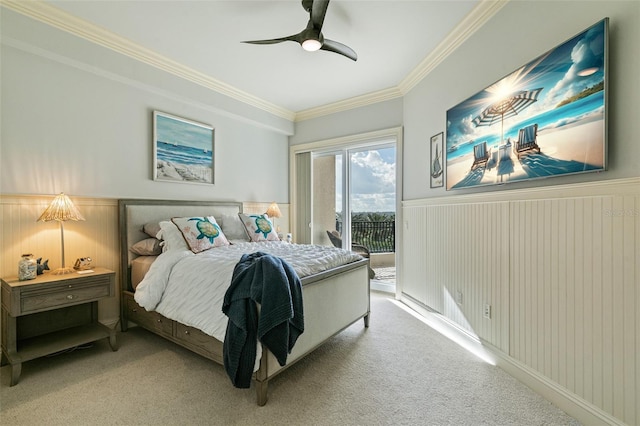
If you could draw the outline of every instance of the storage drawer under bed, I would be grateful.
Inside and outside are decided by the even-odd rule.
[[[155,312],[151,312],[147,311],[142,307],[137,304],[132,295],[125,294],[126,303],[125,312],[126,319],[130,320],[145,328],[157,333],[162,333],[171,336],[173,333],[173,321]]]
[[[196,328],[192,327],[176,322],[176,329],[175,338],[196,352],[201,353],[200,350],[206,352],[206,356],[216,349],[222,350],[222,345],[219,341]]]
[[[134,300],[133,293],[124,292],[125,306],[125,320],[129,320],[154,333],[162,336],[203,356],[222,364],[222,351],[223,343],[196,328],[190,327],[167,318],[156,312],[150,312],[139,306]]]

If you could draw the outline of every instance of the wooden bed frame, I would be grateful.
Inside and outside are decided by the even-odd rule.
[[[369,327],[370,305],[370,289],[367,258],[359,261],[301,279],[303,287],[303,301],[305,321],[305,330],[296,343],[283,368],[279,365],[274,355],[264,347],[259,369],[253,375],[258,405],[266,405],[269,380],[335,335],[362,318],[365,327]],[[236,202],[173,201],[134,199],[121,199],[119,203],[119,226],[120,230],[122,291],[121,302],[121,327],[124,332],[131,322],[218,363],[223,365],[223,343],[199,330],[169,319],[155,312],[148,312],[135,303],[131,281],[131,261],[137,256],[128,250],[134,243],[150,237],[142,232],[142,225],[179,216],[193,216],[212,215],[217,218],[224,214],[235,215],[242,211],[242,203]]]

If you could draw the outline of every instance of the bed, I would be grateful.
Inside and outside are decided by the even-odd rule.
[[[121,199],[119,203],[119,226],[120,230],[122,291],[121,302],[121,327],[123,332],[133,323],[217,363],[223,364],[223,339],[214,337],[211,330],[170,318],[155,311],[142,308],[136,301],[135,285],[143,281],[147,272],[159,257],[139,255],[131,251],[133,247],[149,240],[149,233],[144,232],[145,225],[177,217],[192,216],[214,216],[225,230],[225,222],[242,212],[242,202],[175,201],[132,199]],[[267,403],[269,381],[281,372],[332,337],[363,318],[365,328],[369,326],[370,308],[368,261],[357,256],[356,260],[319,272],[313,269],[305,270],[300,278],[304,311],[304,330],[288,356],[286,365],[281,366],[274,355],[265,347],[258,343],[258,353],[251,383],[255,387],[258,406]],[[285,242],[244,243],[266,248],[272,246],[274,250],[291,250]],[[233,250],[239,250],[243,243],[231,239]]]

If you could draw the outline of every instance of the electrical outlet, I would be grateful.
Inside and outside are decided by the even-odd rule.
[[[456,289],[456,294],[455,301],[458,305],[462,305],[463,301],[463,296],[461,291],[457,290]]]
[[[489,304],[485,304],[483,314],[484,318],[491,319],[491,305]]]

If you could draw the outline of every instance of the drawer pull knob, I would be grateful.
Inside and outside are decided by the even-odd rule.
[[[70,294],[65,297],[69,300],[73,300],[74,298],[75,297],[71,294]]]
[[[189,330],[185,330],[185,335],[189,335],[190,334]]]
[[[160,323],[163,321],[161,319],[157,319],[157,322]]]
[[[137,313],[137,308],[133,308],[132,311],[135,313]]]
[[[72,288],[72,285],[68,285],[68,288]]]

